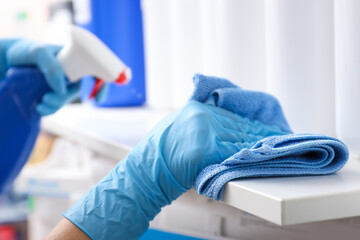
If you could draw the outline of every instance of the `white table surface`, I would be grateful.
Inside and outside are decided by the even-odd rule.
[[[352,157],[346,166],[336,174],[325,176],[268,178],[257,178],[230,182],[225,187],[221,201],[227,204],[245,211],[279,225],[288,225],[356,216],[360,216],[360,160]],[[54,115],[43,119],[42,128],[49,132],[81,142],[94,150],[109,156],[118,156],[122,158],[136,143],[140,141],[157,122],[169,112],[165,111],[156,111],[146,108],[125,108],[101,109],[92,107],[88,105],[68,105]]]

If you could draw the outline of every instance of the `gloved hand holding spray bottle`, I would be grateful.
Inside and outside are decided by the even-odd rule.
[[[115,82],[121,84],[128,82],[131,78],[131,70],[107,47],[94,35],[86,30],[73,26],[71,28],[70,41],[59,51],[59,47],[49,46],[45,51],[29,40],[6,40],[0,43],[0,77],[3,71],[7,70],[5,78],[0,83],[0,194],[14,180],[26,162],[33,148],[40,129],[40,123],[41,115],[49,115],[76,96],[79,89],[79,80],[84,76],[93,76],[97,79],[89,98],[96,98],[105,82]],[[51,54],[60,51],[56,56],[57,61],[51,61]],[[68,80],[68,90],[66,90],[66,82],[64,78],[64,73]],[[23,66],[27,67],[8,67],[15,66]]]

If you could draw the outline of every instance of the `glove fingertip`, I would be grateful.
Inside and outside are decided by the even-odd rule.
[[[42,99],[42,103],[43,102],[51,101],[51,97],[52,99],[54,94],[53,92],[47,92],[47,93],[43,95]]]
[[[51,108],[44,104],[41,103],[37,105],[36,108],[37,113],[42,116],[47,116],[52,114],[56,112],[56,109]]]
[[[55,55],[58,54],[63,47],[64,46],[56,45],[48,45],[48,46],[51,52],[52,51]]]

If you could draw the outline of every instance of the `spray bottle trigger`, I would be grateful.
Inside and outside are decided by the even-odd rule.
[[[95,84],[90,94],[89,99],[94,99],[104,85],[105,83],[102,79],[98,78],[95,78]]]
[[[89,99],[94,99],[105,84],[105,81],[100,78],[95,78],[95,83],[93,88],[90,94]],[[130,79],[129,79],[127,74],[126,73],[127,69],[126,69],[122,71],[115,80],[114,82],[117,84],[122,85],[127,83]]]

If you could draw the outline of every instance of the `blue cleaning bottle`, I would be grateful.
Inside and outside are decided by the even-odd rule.
[[[41,100],[45,93],[51,91],[42,73],[35,67],[16,67],[8,70],[4,80],[0,81],[0,189],[0,193],[6,191],[18,174],[30,156],[40,129],[40,122],[41,118],[36,111],[36,106]],[[104,82],[116,82],[122,84],[128,82],[131,78],[131,70],[107,47],[93,34],[83,29],[73,26],[70,32],[71,37],[70,42],[57,54],[57,59],[61,65],[70,84],[79,80],[83,76],[87,75],[96,77],[96,84],[90,96],[95,96],[104,84]]]
[[[128,84],[124,86],[120,86],[115,84],[109,84],[108,88],[109,94],[99,102],[94,102],[95,106],[104,107],[135,106],[140,106],[146,101],[144,49],[143,36],[143,30],[141,4],[141,0],[91,0],[91,7],[89,10],[90,17],[88,22],[82,23],[81,26],[86,28],[97,36],[120,58],[132,69],[133,74],[132,81]],[[89,93],[93,87],[94,81],[91,79],[85,79],[81,84],[81,95],[83,101],[87,101]]]

